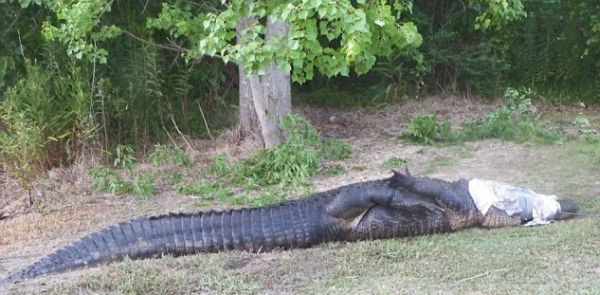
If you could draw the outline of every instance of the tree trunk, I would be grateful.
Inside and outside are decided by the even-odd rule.
[[[290,74],[282,71],[275,64],[271,64],[266,73],[261,79],[262,88],[266,95],[269,103],[268,117],[271,124],[275,125],[276,129],[276,136],[280,142],[286,138],[282,128],[282,118],[291,113],[291,83]],[[270,17],[267,20],[266,39],[267,43],[277,36],[281,36],[285,39],[289,32],[289,24],[285,22],[273,22]]]
[[[291,112],[291,81],[288,73],[284,73],[274,64],[269,67],[265,75],[261,77],[257,75],[246,76],[244,73],[244,67],[241,63],[238,67],[240,79],[239,89],[240,103],[240,132],[243,137],[253,137],[260,134],[261,140],[265,148],[270,148],[279,145],[285,137],[281,124],[282,118]],[[273,22],[269,19],[267,20],[266,41],[268,42],[276,36],[287,36],[289,29],[289,25],[284,22]],[[257,19],[253,17],[249,17],[241,20],[236,27],[238,42],[240,42],[242,35],[246,29]]]
[[[251,86],[249,77],[244,72],[244,64],[238,64],[239,78],[239,116],[240,134],[242,138],[253,138],[260,139],[256,132],[259,130],[258,120],[253,106]],[[243,32],[249,28],[256,19],[255,17],[247,17],[240,20],[236,26],[237,38],[237,42],[240,44]]]

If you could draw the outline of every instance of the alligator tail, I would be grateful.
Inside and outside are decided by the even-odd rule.
[[[295,202],[289,202],[267,207],[226,211],[212,211],[189,214],[175,214],[138,218],[109,227],[85,237],[51,254],[19,272],[4,279],[3,283],[12,283],[45,275],[102,263],[121,260],[127,257],[138,259],[168,254],[177,256],[202,252],[213,252],[236,249],[256,252],[269,251],[275,248],[307,247],[321,241],[319,228],[320,220],[318,207],[323,207],[318,200],[309,199]]]

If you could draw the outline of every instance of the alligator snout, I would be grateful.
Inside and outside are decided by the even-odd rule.
[[[575,216],[579,209],[579,208],[575,202],[570,200],[559,200],[558,202],[560,206],[560,208],[556,213],[554,219],[558,220],[562,220],[572,218]]]

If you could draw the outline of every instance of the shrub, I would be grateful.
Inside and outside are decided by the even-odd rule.
[[[326,143],[306,119],[297,115],[290,115],[283,118],[283,126],[288,135],[287,141],[275,148],[260,151],[249,158],[230,164],[226,156],[219,156],[215,158],[211,170],[221,176],[226,177],[235,184],[251,188],[269,185],[287,185],[298,186],[306,183],[309,177],[313,176],[319,169],[323,160],[339,160],[347,158],[352,153],[349,145],[337,140]]]
[[[173,164],[177,166],[184,166],[188,167],[192,165],[192,162],[188,155],[181,149],[177,147],[175,148],[170,148],[166,146],[160,144],[156,144],[153,152],[149,156],[149,160],[152,165],[156,167],[159,167],[169,163]]]
[[[430,145],[438,142],[450,140],[453,136],[451,125],[449,122],[439,122],[434,115],[428,115],[426,116],[417,116],[412,118],[409,123],[407,137],[410,140],[416,143]]]
[[[39,172],[49,168],[71,163],[93,136],[96,129],[90,121],[89,105],[90,101],[90,90],[86,80],[86,75],[81,69],[69,63],[69,73],[65,74],[57,64],[53,64],[43,69],[39,66],[26,63],[26,76],[13,87],[6,91],[4,99],[0,104],[0,164],[18,180],[23,187],[29,189]]]

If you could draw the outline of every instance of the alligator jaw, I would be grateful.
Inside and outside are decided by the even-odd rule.
[[[558,203],[559,201],[560,208],[555,215],[554,219],[559,220],[563,220],[573,218],[576,214],[578,212],[579,208],[576,203],[570,200],[559,200]]]

